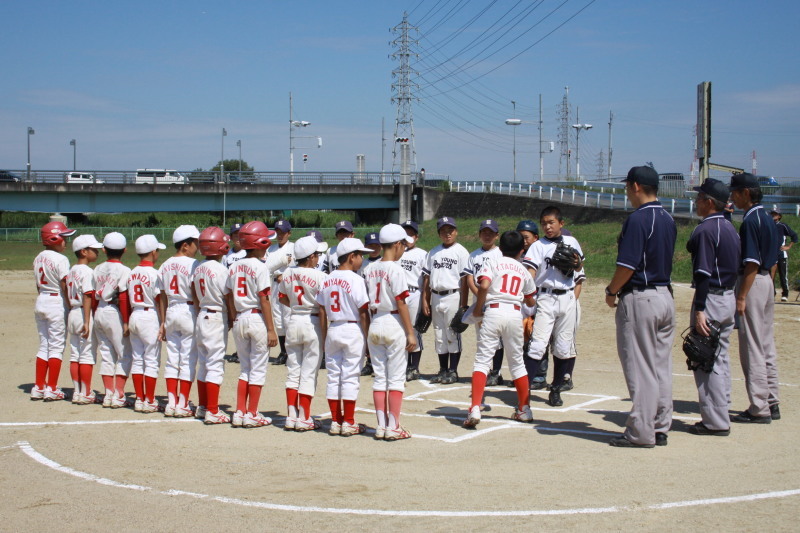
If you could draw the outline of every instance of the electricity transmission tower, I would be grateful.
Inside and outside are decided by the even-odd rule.
[[[393,156],[392,171],[399,170],[400,165],[398,144],[409,144],[411,155],[410,167],[411,172],[416,172],[416,158],[412,106],[412,100],[419,100],[414,95],[414,90],[419,88],[418,84],[413,81],[414,77],[418,76],[418,72],[411,67],[411,58],[419,55],[412,49],[418,45],[418,39],[411,39],[410,32],[418,32],[418,28],[410,25],[407,18],[407,13],[404,13],[402,22],[391,30],[393,34],[397,36],[390,44],[395,50],[389,57],[399,62],[399,66],[392,71],[392,76],[395,81],[391,85],[392,95],[391,102],[397,104],[397,114],[395,124],[395,132],[392,152]]]
[[[565,86],[565,93],[561,103],[557,108],[557,117],[559,122],[558,135],[558,141],[560,149],[559,166],[559,175],[561,175],[562,164],[566,164],[566,179],[570,180],[570,158],[571,154],[569,146],[569,139],[571,127],[569,101],[569,88]]]

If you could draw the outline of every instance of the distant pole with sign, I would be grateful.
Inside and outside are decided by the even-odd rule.
[[[697,87],[697,155],[699,163],[699,178],[701,185],[708,177],[708,165],[710,160],[711,150],[711,82],[701,82]]]

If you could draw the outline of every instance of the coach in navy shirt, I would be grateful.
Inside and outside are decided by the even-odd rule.
[[[657,197],[659,177],[652,167],[632,167],[625,180],[627,197],[636,209],[625,221],[619,239],[615,274],[606,290],[606,304],[616,308],[617,349],[632,402],[632,406],[623,435],[612,439],[608,444],[619,447],[650,447],[667,444],[667,436],[672,420],[672,367],[671,350],[675,332],[675,311],[670,284],[672,261],[677,230],[673,219],[663,208]]]
[[[738,330],[740,359],[744,374],[750,405],[743,413],[731,417],[731,421],[746,423],[769,423],[780,418],[778,390],[777,359],[774,336],[774,292],[773,277],[777,259],[779,237],[776,225],[760,203],[762,194],[757,178],[749,173],[733,174],[729,188],[736,207],[745,211],[739,232],[741,243],[741,261],[736,290],[736,309],[740,317],[740,326]]]
[[[784,302],[788,301],[789,292],[788,273],[788,251],[792,246],[798,242],[798,235],[786,224],[781,221],[782,215],[779,209],[775,209],[770,212],[778,230],[779,239],[778,262],[778,273],[782,290],[782,294],[781,301]]]
[[[712,368],[704,368],[688,360],[689,369],[693,371],[698,391],[701,420],[689,428],[690,432],[699,435],[727,436],[730,432],[729,403],[731,388],[730,365],[728,350],[730,335],[734,327],[735,301],[734,287],[740,262],[740,240],[733,225],[724,216],[724,210],[730,193],[727,184],[709,177],[700,187],[693,188],[698,192],[696,207],[697,214],[703,218],[699,225],[694,229],[686,247],[692,258],[693,284],[695,292],[689,324],[702,335],[709,336],[711,326],[720,331],[719,352]]]

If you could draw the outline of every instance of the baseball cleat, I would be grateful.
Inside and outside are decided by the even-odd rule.
[[[204,419],[204,424],[209,425],[228,423],[231,421],[230,417],[223,411],[220,408],[216,413],[212,413],[209,411],[206,412]]]
[[[495,372],[496,371],[490,371],[487,377],[486,386],[503,386],[503,379],[499,371]]]
[[[375,432],[373,438],[376,440],[384,440],[385,436],[386,428],[385,426],[378,426],[375,430]]]
[[[453,370],[448,370],[445,375],[442,379],[440,383],[443,384],[453,384],[458,382],[459,378],[457,371]]]
[[[261,413],[252,414],[248,412],[244,416],[242,424],[242,427],[247,428],[262,427],[267,426],[272,424],[271,418],[263,416]]]
[[[753,415],[746,410],[740,414],[730,416],[730,420],[733,422],[742,423],[748,423],[767,424],[771,423],[772,420],[771,416],[757,416]]]
[[[368,361],[364,366],[360,374],[362,376],[371,376],[374,374],[374,370],[372,364]]]
[[[76,390],[72,392],[71,399],[71,403],[76,405],[81,404],[81,401],[83,397],[81,393]]]
[[[80,395],[79,399],[76,403],[79,405],[84,405],[91,404],[95,403],[96,399],[97,399],[96,394],[93,390],[89,395]]]
[[[641,448],[654,448],[656,444],[637,444],[628,440],[623,436],[618,437],[614,437],[609,441],[609,445],[615,447]]]
[[[126,406],[126,400],[125,396],[119,397],[115,395],[112,398],[110,408],[115,409],[121,408]]]
[[[781,302],[786,302],[788,301],[788,297],[782,296],[781,298]]]
[[[561,387],[561,391],[568,391],[573,389],[574,387],[573,381],[571,377],[572,376],[567,375],[564,379],[563,383]]]
[[[430,383],[442,383],[442,382],[445,377],[447,373],[447,369],[440,369],[440,371],[434,376],[430,379]]]
[[[297,420],[296,418],[292,418],[287,416],[285,420],[284,429],[286,431],[291,431],[295,430],[297,424]]]
[[[206,407],[202,406],[198,406],[195,410],[194,414],[195,418],[203,420],[205,420],[207,412],[207,411]]]
[[[302,432],[310,431],[319,429],[321,426],[320,422],[312,417],[306,420],[298,419],[297,418],[295,426],[295,431]]]
[[[535,377],[530,381],[529,388],[531,390],[543,390],[549,387],[545,379],[540,377]]]
[[[44,397],[45,389],[39,389],[35,386],[31,389],[30,398],[33,401],[43,400]]]
[[[174,417],[175,415],[176,406],[168,403],[164,410],[164,416],[167,417]]]
[[[772,420],[780,420],[781,416],[780,410],[779,408],[779,404],[773,404],[771,405],[770,406],[770,416]]]
[[[366,426],[362,424],[354,423],[356,424],[350,424],[344,421],[341,426],[341,430],[340,435],[346,437],[347,437],[364,433],[366,430]]]
[[[406,375],[406,381],[412,381],[417,380],[420,378],[420,374],[418,369],[408,369]]]
[[[195,414],[189,406],[176,406],[174,409],[174,413],[172,416],[176,418],[187,418],[191,417]]]
[[[134,405],[134,412],[137,412],[141,413],[142,412],[144,403],[142,399],[136,398]]]
[[[533,422],[533,416],[530,407],[526,405],[522,409],[516,408],[512,418],[517,421],[524,422]]]
[[[65,398],[65,394],[61,389],[57,388],[53,390],[49,388],[45,388],[43,400],[46,402],[63,400]]]
[[[730,435],[730,429],[720,430],[716,430],[710,429],[701,422],[697,422],[692,426],[689,427],[689,432],[696,435],[713,436],[726,436]]]
[[[146,414],[158,412],[159,408],[158,402],[154,400],[152,403],[145,401],[143,402],[141,411],[139,412]]]
[[[657,432],[655,435],[655,445],[658,446],[667,446],[668,444],[668,435],[665,433],[661,432]]]
[[[478,425],[481,421],[481,417],[480,406],[477,405],[470,408],[467,418],[463,421],[463,426],[467,428],[472,428]]]
[[[551,387],[550,394],[549,392],[547,403],[551,406],[555,407],[559,407],[563,405],[563,401],[560,395],[561,387]]]
[[[402,440],[411,438],[412,435],[410,433],[400,426],[396,428],[386,428],[385,433],[384,440],[391,441]]]
[[[112,403],[112,400],[114,393],[110,391],[107,391],[104,395],[102,406],[104,408],[110,408]]]
[[[239,427],[239,428],[243,426],[243,422],[244,414],[242,411],[235,411],[232,417],[231,424],[233,428]]]
[[[272,363],[274,365],[285,365],[288,358],[288,356],[285,352],[281,352]]]
[[[341,424],[335,421],[331,421],[331,423],[329,427],[329,434],[332,435],[340,435],[341,433]]]

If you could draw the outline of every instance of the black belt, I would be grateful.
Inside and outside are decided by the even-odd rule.
[[[565,294],[574,290],[574,288],[566,289],[540,288],[540,292],[553,294],[557,295],[561,295]]]
[[[441,291],[433,290],[432,288],[431,292],[438,295],[443,296],[449,295],[459,291],[457,290],[459,289],[445,290]]]
[[[618,295],[621,296],[630,293],[634,291],[639,291],[656,290],[660,287],[666,287],[672,294],[672,289],[671,285],[656,285],[649,284],[645,285],[629,285],[625,286],[619,291]]]
[[[733,290],[733,287],[711,287],[708,291],[709,294],[720,296],[725,294],[725,292]]]
[[[370,312],[372,316],[376,315],[379,312],[387,313],[390,314],[395,315],[399,314],[399,311],[397,310],[387,311],[373,311],[371,310]]]
[[[409,292],[417,292],[419,289],[416,287],[408,287]]]

